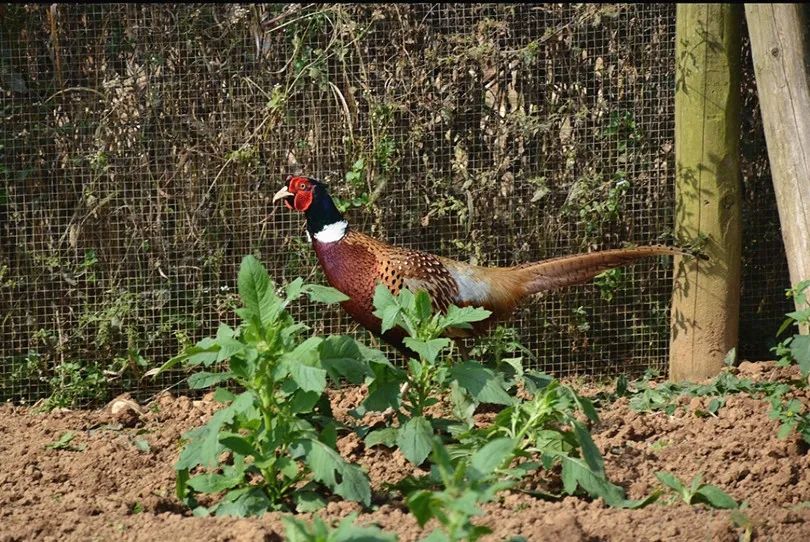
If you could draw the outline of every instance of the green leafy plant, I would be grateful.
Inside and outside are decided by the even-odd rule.
[[[541,468],[549,470],[559,465],[561,469],[562,493],[574,495],[581,490],[594,498],[601,497],[611,506],[634,508],[654,502],[657,494],[640,501],[627,500],[622,488],[608,481],[604,468],[604,461],[585,424],[576,417],[579,411],[591,422],[598,422],[598,416],[593,404],[556,380],[541,373],[530,372],[525,382],[527,389],[533,395],[530,400],[517,402],[498,413],[491,425],[470,429],[457,435],[460,444],[452,450],[455,456],[470,455],[496,439],[506,439],[513,444],[503,462],[494,471],[498,476],[518,480],[528,473]],[[515,467],[509,467],[516,458],[524,460]]]
[[[660,482],[670,489],[684,502],[689,505],[698,504],[704,504],[713,508],[726,509],[737,509],[740,505],[733,498],[716,486],[702,483],[702,476],[700,473],[696,474],[688,485],[685,484],[671,473],[660,471],[655,474]]]
[[[307,327],[294,321],[285,308],[305,293],[314,301],[334,303],[347,299],[342,294],[328,287],[307,285],[299,278],[286,286],[282,297],[276,294],[264,266],[251,255],[242,260],[238,281],[238,289],[243,306],[236,311],[243,321],[236,330],[222,323],[216,335],[187,348],[162,366],[158,373],[182,363],[189,367],[210,367],[224,365],[223,370],[195,372],[189,379],[189,387],[199,389],[225,384],[237,385],[245,391],[237,394],[219,386],[213,397],[226,406],[214,414],[207,424],[184,434],[185,445],[176,464],[178,497],[194,509],[195,514],[237,515],[242,516],[261,514],[267,510],[310,510],[323,505],[323,489],[328,490],[347,499],[369,504],[370,490],[366,474],[357,466],[346,462],[336,451],[337,427],[324,392],[328,377],[338,381],[344,378],[355,384],[374,374],[366,358],[380,360],[348,337],[312,337],[302,341],[299,336]],[[195,493],[222,494],[221,500],[209,507],[198,506]]]
[[[597,415],[591,403],[549,376],[530,372],[525,384],[534,397],[526,401],[518,401],[501,411],[491,425],[456,431],[454,444],[444,444],[438,437],[432,439],[431,474],[421,479],[407,478],[395,487],[406,493],[406,504],[422,526],[433,517],[442,525],[442,530],[433,532],[426,540],[435,541],[475,540],[491,531],[485,526],[472,524],[472,518],[480,514],[479,505],[491,501],[498,492],[518,485],[526,475],[540,468],[551,469],[560,465],[563,494],[576,494],[580,488],[593,497],[602,497],[608,505],[632,508],[649,504],[658,497],[657,492],[640,501],[627,501],[622,489],[609,481],[605,473],[603,459],[586,426],[577,419],[576,412],[583,412],[589,420],[597,421]],[[557,497],[546,493],[544,497]]]
[[[625,271],[621,268],[615,268],[604,272],[596,276],[593,281],[598,288],[602,299],[608,302],[612,301],[616,290],[623,286],[625,281]]]
[[[456,418],[469,420],[477,404],[486,403],[509,405],[514,401],[506,392],[504,380],[493,371],[474,361],[466,361],[454,364],[451,357],[453,341],[443,335],[454,329],[470,329],[472,323],[486,319],[491,313],[480,308],[450,306],[445,314],[433,313],[430,297],[425,291],[412,292],[404,288],[396,297],[383,285],[377,285],[373,300],[375,308],[374,314],[382,320],[382,333],[398,326],[407,333],[403,344],[418,356],[409,360],[405,379],[407,386],[401,400],[382,402],[381,397],[395,397],[401,381],[396,378],[381,378],[370,385],[366,407],[378,410],[389,407],[396,409],[400,426],[375,431],[367,435],[366,444],[370,446],[381,443],[398,446],[407,459],[416,465],[422,463],[430,453],[434,436],[438,430],[446,429],[447,423],[427,415],[426,409],[437,404],[442,396],[449,395]]]
[[[71,431],[67,431],[62,434],[56,442],[46,445],[46,448],[55,450],[78,451],[83,451],[86,447],[83,445],[75,445],[70,444],[77,435]]]
[[[487,367],[491,368],[503,376],[505,382],[510,388],[523,378],[524,373],[523,362],[524,356],[532,360],[536,360],[535,354],[521,343],[518,331],[513,327],[498,325],[484,336],[477,338],[474,346],[470,351],[470,356],[474,359],[479,359]]]
[[[621,375],[617,380],[615,390],[612,394],[601,394],[599,401],[611,401],[618,397],[629,397],[629,407],[637,411],[644,412],[662,411],[672,415],[678,407],[678,399],[683,396],[712,398],[705,409],[695,413],[700,416],[715,415],[724,406],[727,395],[742,393],[769,398],[778,398],[791,389],[791,384],[784,382],[771,381],[757,382],[747,378],[740,378],[729,370],[725,370],[713,380],[705,384],[662,382],[656,382],[657,372],[649,371],[643,378],[630,383]]]
[[[777,436],[780,439],[785,439],[795,431],[807,444],[810,444],[810,414],[800,400],[796,399],[783,400],[781,396],[771,398],[771,409],[769,413],[769,418],[777,420],[781,423]]]
[[[348,198],[341,198],[338,194],[333,194],[333,198],[337,207],[341,212],[345,212],[351,208],[360,208],[369,204],[369,194],[366,184],[365,175],[366,163],[363,158],[358,158],[352,165],[351,169],[346,173],[345,178],[348,184],[352,189],[356,196]]]
[[[286,541],[291,542],[393,542],[397,540],[397,535],[390,533],[385,533],[375,526],[366,526],[362,527],[355,525],[357,513],[352,513],[343,519],[336,528],[332,528],[319,518],[315,517],[312,523],[308,524],[303,521],[291,516],[281,517],[285,528]]]
[[[493,480],[495,472],[511,459],[515,442],[507,438],[494,439],[469,456],[453,461],[447,449],[439,438],[434,438],[431,457],[432,463],[431,475],[425,480],[406,480],[402,487],[416,487],[407,493],[406,505],[422,527],[433,517],[442,525],[442,530],[431,533],[424,541],[438,542],[473,541],[492,531],[487,527],[473,524],[470,519],[482,513],[477,505],[491,501],[497,493],[512,486],[513,480]],[[424,487],[435,485],[440,489]]]
[[[78,361],[65,361],[55,367],[52,375],[48,380],[51,389],[51,393],[44,403],[43,408],[47,410],[58,408],[69,408],[85,404],[101,402],[107,396],[108,388],[108,380],[101,368],[95,363],[86,363]]]
[[[798,364],[803,378],[807,379],[810,374],[810,335],[802,335],[797,333],[780,342],[773,350],[778,357],[780,365]],[[797,305],[805,308],[788,313],[786,319],[778,330],[777,335],[781,335],[792,326],[810,326],[810,305],[808,301],[808,293],[810,293],[810,279],[802,281],[787,291],[787,296],[795,298]]]

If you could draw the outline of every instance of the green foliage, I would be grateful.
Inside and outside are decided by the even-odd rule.
[[[497,481],[495,471],[511,460],[514,443],[509,439],[504,438],[491,441],[469,456],[455,460],[451,459],[449,451],[437,437],[432,440],[432,466],[430,478],[423,480],[408,479],[401,485],[407,490],[406,505],[422,527],[434,517],[442,526],[443,531],[435,531],[425,540],[436,541],[474,541],[491,532],[488,527],[472,525],[471,519],[481,513],[478,505],[491,501],[497,493],[512,486],[513,480]]]
[[[453,329],[470,329],[472,323],[486,319],[491,313],[485,309],[449,307],[446,314],[434,313],[429,295],[424,291],[412,292],[404,288],[396,297],[383,285],[377,285],[373,300],[375,308],[374,314],[381,319],[383,332],[398,326],[408,334],[403,343],[419,357],[409,359],[406,375],[389,373],[389,377],[376,381],[370,386],[366,407],[379,406],[379,396],[395,391],[405,378],[407,389],[401,400],[388,405],[398,410],[399,429],[387,428],[384,433],[374,432],[368,435],[366,443],[395,441],[407,459],[416,465],[422,463],[430,453],[433,437],[441,427],[441,421],[426,416],[426,409],[438,403],[441,397],[449,394],[454,407],[454,414],[461,419],[469,419],[474,408],[480,403],[511,404],[512,400],[506,391],[503,379],[493,371],[474,361],[453,365],[451,357],[453,342],[442,335]]]
[[[55,450],[78,451],[82,451],[85,449],[85,445],[75,445],[70,444],[77,435],[71,431],[67,431],[60,436],[58,440],[50,444],[46,445],[46,448]]]
[[[623,268],[615,268],[606,271],[596,276],[593,280],[594,284],[598,287],[602,299],[608,302],[612,301],[616,290],[623,286],[625,282],[625,272]]]
[[[516,402],[497,414],[492,424],[483,427],[471,428],[457,435],[459,443],[452,452],[458,456],[471,455],[488,443],[498,439],[506,439],[513,444],[506,461],[493,471],[500,477],[518,480],[528,473],[541,468],[548,470],[561,465],[563,493],[573,495],[581,491],[595,498],[602,497],[609,506],[634,508],[645,505],[654,500],[656,496],[640,501],[626,501],[623,489],[608,481],[604,468],[604,461],[587,428],[577,417],[577,412],[581,412],[591,422],[598,422],[598,416],[593,404],[556,380],[541,373],[529,372],[524,384],[533,397],[529,400]],[[509,465],[516,458],[524,458],[519,467],[510,470]]]
[[[50,395],[43,404],[43,409],[68,408],[100,402],[107,396],[108,388],[108,381],[100,366],[95,363],[87,363],[67,361],[57,365],[48,381],[51,391]]]
[[[656,473],[656,476],[660,482],[670,489],[684,502],[689,505],[698,504],[704,504],[712,508],[727,509],[735,509],[739,508],[739,503],[726,493],[716,486],[702,483],[702,475],[699,473],[693,477],[689,485],[686,485],[675,476],[667,472],[661,471]]]
[[[803,335],[796,333],[777,344],[773,349],[777,356],[781,365],[797,364],[804,379],[810,377],[810,335]],[[787,291],[787,296],[795,299],[796,305],[804,308],[788,313],[786,318],[776,335],[780,335],[793,326],[810,325],[810,304],[807,297],[810,293],[810,279],[801,282]]]
[[[366,161],[362,158],[358,158],[352,165],[351,169],[346,173],[345,178],[348,184],[356,195],[347,199],[342,197],[338,194],[333,194],[333,199],[337,207],[341,212],[345,212],[351,208],[362,208],[369,204],[369,195],[366,183],[366,176],[365,172],[366,166]]]
[[[315,517],[310,525],[292,516],[283,516],[281,521],[284,525],[287,542],[393,542],[397,540],[397,535],[383,532],[376,526],[370,526],[360,527],[355,525],[357,513],[352,513],[343,519],[336,528],[331,528],[322,519]]]
[[[724,371],[709,383],[703,384],[663,382],[656,383],[652,381],[654,374],[649,374],[631,385],[621,376],[617,381],[616,390],[611,398],[603,395],[602,399],[610,399],[620,396],[628,396],[631,408],[640,411],[663,411],[671,415],[677,409],[677,399],[682,396],[712,397],[705,411],[696,411],[697,415],[715,415],[724,406],[726,395],[744,393],[767,400],[771,407],[769,417],[781,422],[778,432],[778,438],[786,438],[795,431],[806,443],[810,444],[810,413],[800,400],[785,397],[791,390],[805,388],[810,374],[810,336],[794,334],[778,344],[774,349],[781,366],[798,365],[802,379],[788,382],[772,381],[755,381],[737,376],[730,370]],[[781,334],[792,326],[807,325],[810,321],[810,308],[790,312],[777,333]],[[810,287],[810,280],[803,281],[788,291],[788,297],[795,297],[800,306],[807,303],[807,292]],[[733,361],[734,352],[730,352],[727,358],[727,366]]]
[[[238,395],[217,386],[214,397],[224,405],[205,426],[191,430],[184,437],[185,445],[176,464],[178,497],[194,508],[195,514],[238,515],[257,515],[269,510],[310,510],[323,504],[322,492],[327,490],[344,498],[369,504],[370,490],[366,474],[358,467],[343,460],[336,450],[337,426],[324,393],[328,377],[337,382],[345,379],[357,385],[374,373],[367,360],[372,354],[347,337],[299,338],[307,326],[294,322],[286,308],[305,293],[314,301],[334,303],[347,299],[344,295],[328,287],[304,284],[300,278],[288,284],[279,297],[263,265],[251,255],[243,259],[238,278],[239,293],[243,306],[236,311],[243,321],[236,330],[222,323],[215,337],[206,338],[187,348],[162,366],[158,373],[181,363],[188,367],[214,368],[224,364],[223,370],[197,372],[188,379],[190,387],[200,389],[233,382],[245,390]],[[217,503],[207,508],[197,505],[195,493],[225,493]]]
[[[583,243],[587,243],[605,235],[607,227],[618,222],[621,218],[624,208],[625,197],[632,186],[623,171],[616,171],[610,179],[604,180],[596,173],[581,177],[575,184],[562,210],[567,216],[576,217],[583,228]]]
[[[598,398],[603,401],[609,401],[619,397],[628,397],[630,407],[637,411],[644,412],[662,411],[672,415],[678,407],[678,399],[683,396],[702,397],[712,398],[705,411],[698,411],[696,415],[715,415],[725,405],[725,397],[732,394],[744,393],[768,398],[779,397],[791,389],[790,383],[769,381],[757,382],[750,379],[739,377],[729,370],[725,370],[713,380],[705,384],[662,382],[658,382],[654,380],[657,375],[654,371],[650,371],[640,380],[630,383],[622,376],[617,379],[615,390],[611,395],[603,394]]]
[[[452,359],[452,341],[443,336],[448,330],[469,328],[471,323],[485,319],[490,313],[484,309],[449,307],[446,314],[433,313],[428,293],[403,290],[395,297],[381,284],[374,292],[375,313],[382,321],[383,332],[398,326],[408,334],[403,343],[419,356],[408,361],[407,388],[398,411],[399,427],[390,427],[368,433],[365,441],[368,446],[377,444],[396,445],[410,462],[420,465],[433,450],[434,482],[444,488],[408,497],[420,511],[447,510],[444,517],[434,516],[446,525],[448,536],[477,536],[466,523],[474,511],[473,503],[492,495],[472,482],[509,481],[510,485],[536,469],[561,467],[564,494],[585,493],[593,497],[602,497],[609,505],[628,507],[642,506],[655,498],[639,501],[627,501],[621,488],[609,482],[604,471],[604,462],[587,429],[576,415],[579,411],[594,423],[598,418],[592,403],[550,377],[534,371],[524,371],[518,358],[510,358],[511,380],[478,362],[470,360],[454,363]],[[472,414],[482,402],[504,407],[489,426],[477,427],[472,424]],[[426,412],[427,408],[438,403],[442,397],[448,397],[454,420],[432,418]],[[532,398],[521,401],[508,392],[519,382]],[[370,400],[379,389],[374,381],[369,387]],[[520,467],[510,467],[515,459],[521,459]],[[445,463],[445,454],[452,458],[452,463]]]
[[[807,444],[810,444],[810,413],[801,401],[795,398],[786,400],[779,396],[775,396],[770,399],[770,403],[771,409],[768,416],[772,419],[778,420],[781,424],[777,434],[778,438],[782,439],[786,438],[795,431]]]

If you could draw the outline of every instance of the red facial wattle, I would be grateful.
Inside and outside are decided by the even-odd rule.
[[[303,191],[299,190],[295,192],[294,201],[294,208],[300,212],[304,212],[308,209],[311,204],[313,200],[313,194],[311,190],[307,190]],[[289,205],[286,201],[284,202]]]
[[[307,211],[311,205],[313,200],[313,186],[308,178],[297,176],[287,176],[287,189],[282,189],[276,197],[283,197],[283,203],[289,209],[293,209],[302,212]]]

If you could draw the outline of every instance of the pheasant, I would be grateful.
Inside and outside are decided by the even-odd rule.
[[[488,319],[475,324],[472,330],[453,330],[454,337],[480,334],[494,322],[509,317],[520,302],[531,295],[588,281],[601,272],[650,256],[681,254],[681,249],[658,245],[601,251],[560,257],[511,267],[483,267],[456,261],[424,252],[391,245],[352,229],[337,208],[323,183],[315,179],[301,176],[288,176],[286,185],[273,196],[273,203],[281,199],[287,207],[305,213],[307,233],[329,284],[350,298],[341,305],[355,321],[405,354],[411,354],[403,344],[405,332],[397,327],[381,335],[381,320],[375,316],[372,300],[376,285],[381,282],[395,295],[403,288],[428,291],[437,310],[446,311],[449,305],[484,307],[493,313]]]

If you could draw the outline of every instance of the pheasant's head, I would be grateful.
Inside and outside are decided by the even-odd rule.
[[[273,203],[281,199],[287,207],[305,213],[307,220],[307,231],[318,240],[331,239],[337,235],[338,240],[345,234],[347,224],[328,193],[326,187],[322,182],[308,177],[288,175],[285,181],[287,185],[281,188],[273,197]]]
[[[326,193],[325,186],[319,181],[308,177],[288,175],[286,178],[287,185],[281,188],[273,197],[273,203],[281,199],[287,208],[296,210],[302,212],[306,212],[312,205],[317,196],[322,196],[329,197]]]

